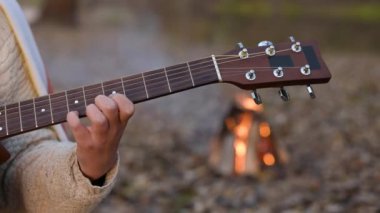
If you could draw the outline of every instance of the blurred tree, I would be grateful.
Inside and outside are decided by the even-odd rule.
[[[74,25],[78,23],[79,15],[79,0],[45,0],[43,5],[42,12],[41,21],[53,22],[63,24],[70,25]]]

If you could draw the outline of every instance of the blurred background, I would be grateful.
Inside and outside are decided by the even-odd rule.
[[[139,104],[121,143],[120,154],[120,173],[117,184],[108,198],[94,212],[263,212],[380,212],[380,86],[379,82],[380,76],[380,1],[326,1],[300,0],[296,1],[200,0],[169,1],[165,0],[22,0],[21,2],[31,24],[45,64],[56,91],[112,79],[131,74],[138,73],[224,52],[233,48],[240,40],[248,47],[252,47],[262,40],[277,42],[287,41],[290,34],[301,40],[315,40],[320,43],[323,56],[333,76],[329,84],[314,86],[317,97],[314,101],[309,98],[305,87],[288,87],[292,101],[283,103],[274,88],[260,91],[265,105],[257,107],[246,97],[249,93],[228,85],[212,85]]]

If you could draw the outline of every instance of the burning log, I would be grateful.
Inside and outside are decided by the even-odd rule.
[[[265,119],[263,115],[263,106],[255,104],[251,98],[237,95],[237,99],[225,117],[223,125],[219,134],[212,140],[209,162],[212,168],[223,175],[245,175],[258,177],[268,171],[272,171],[278,174],[282,173],[282,169],[286,159],[284,150],[277,146],[274,139],[272,131],[269,124]]]

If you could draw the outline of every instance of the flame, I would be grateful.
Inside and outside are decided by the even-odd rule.
[[[242,174],[246,169],[246,162],[247,146],[247,142],[249,135],[249,130],[252,124],[252,115],[250,112],[246,112],[241,115],[241,118],[239,123],[234,128],[235,139],[234,143],[235,161],[235,172],[238,174]]]
[[[238,126],[235,129],[235,133],[238,138],[247,138],[249,131],[249,129],[247,125],[242,125],[242,124]]]
[[[242,156],[244,157],[246,153],[247,149],[246,144],[245,145],[244,141],[238,140],[236,140],[234,145],[235,147],[236,155],[238,156]]]
[[[244,141],[236,139],[234,143],[235,153],[235,172],[239,174],[243,173],[245,170],[246,165],[245,164],[245,158],[247,150],[247,147]]]
[[[238,95],[236,98],[236,100],[244,109],[253,111],[258,112],[262,112],[264,110],[263,105],[257,105],[252,98],[248,97],[244,95]]]
[[[265,138],[270,136],[271,132],[269,125],[267,122],[262,122],[260,125],[259,130],[260,136]]]
[[[263,160],[264,164],[268,166],[272,166],[274,165],[276,161],[274,155],[270,153],[266,153],[265,155],[264,153]]]

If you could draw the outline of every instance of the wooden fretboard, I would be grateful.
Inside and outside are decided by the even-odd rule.
[[[137,103],[178,92],[208,84],[215,83],[219,81],[216,61],[214,64],[213,57],[207,58],[164,68],[100,83],[79,88],[65,91],[11,104],[0,106],[0,139],[8,137],[44,127],[65,122],[67,113],[71,111],[77,111],[81,117],[85,117],[85,109],[87,105],[94,103],[95,97],[102,94],[107,96],[113,93],[125,94],[133,103]]]

